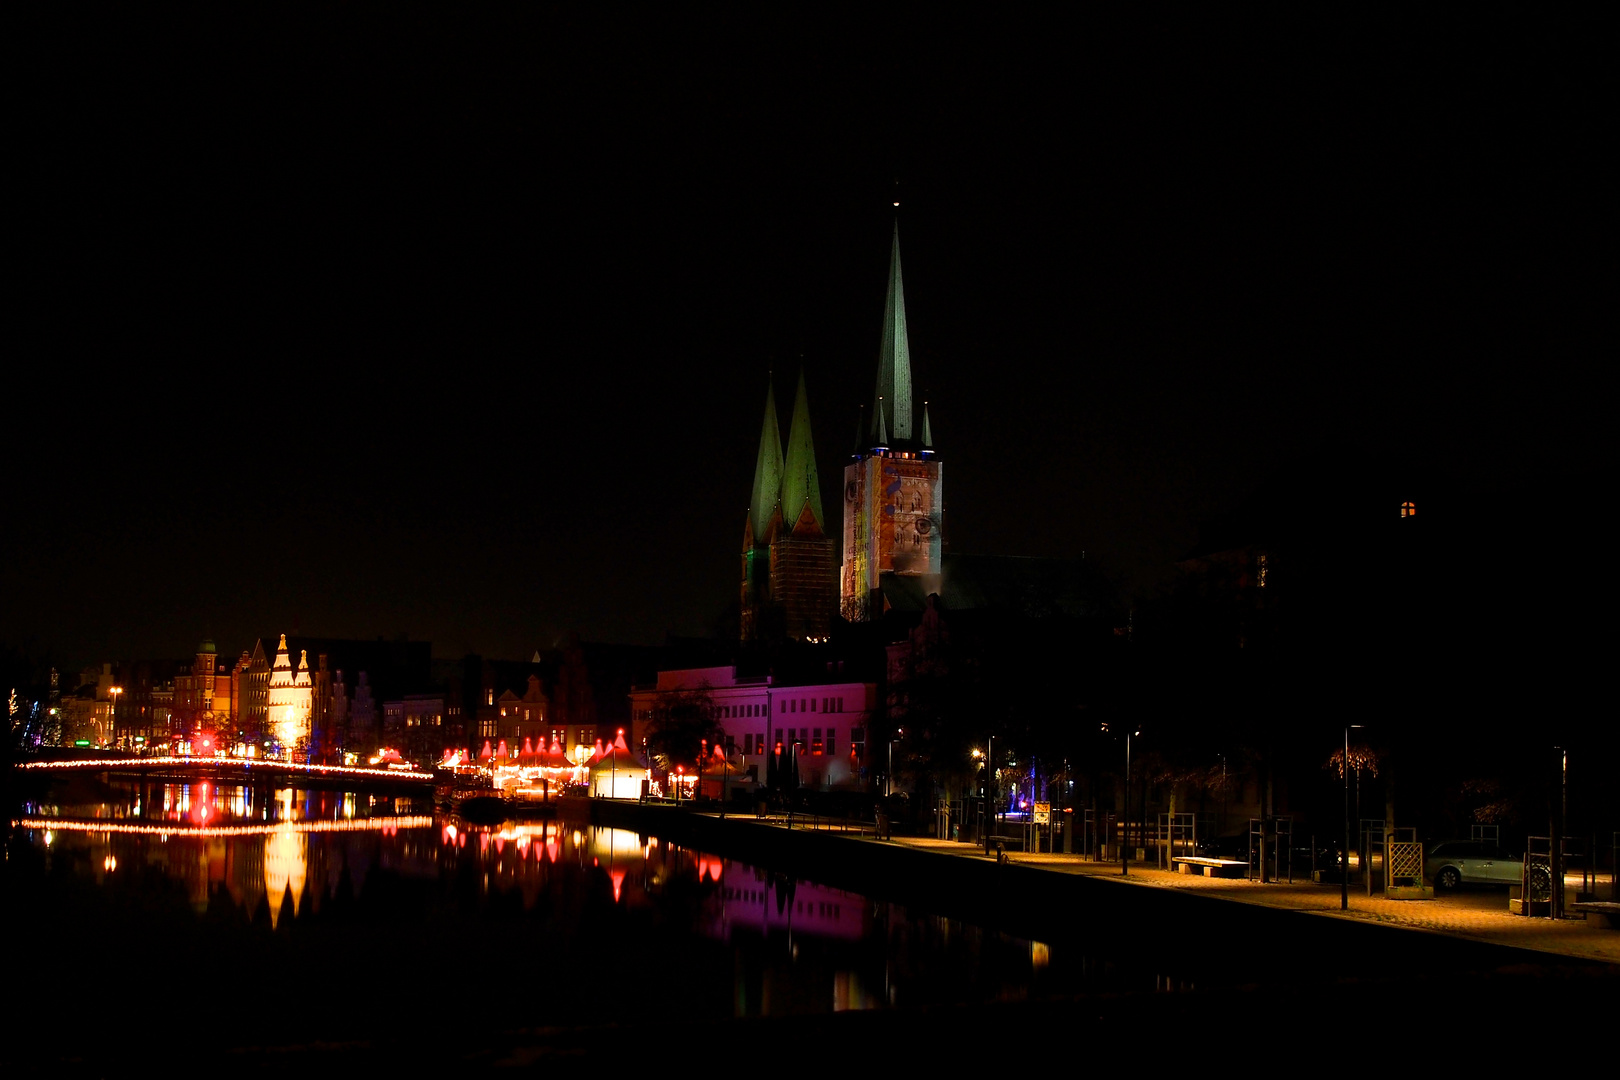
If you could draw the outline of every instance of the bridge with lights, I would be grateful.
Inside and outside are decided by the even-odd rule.
[[[297,781],[306,785],[317,782],[323,786],[338,783],[347,786],[417,786],[433,784],[434,773],[406,767],[362,767],[304,764],[273,760],[225,757],[159,756],[145,757],[128,756],[25,761],[14,764],[14,768],[26,774],[46,776],[98,773],[137,775],[147,778],[209,779],[251,783]]]

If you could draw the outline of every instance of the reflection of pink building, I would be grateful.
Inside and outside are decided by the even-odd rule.
[[[716,722],[726,734],[735,777],[751,774],[761,783],[766,777],[766,755],[779,746],[785,751],[797,743],[800,787],[814,789],[866,787],[868,763],[868,725],[876,700],[876,683],[842,681],[796,685],[777,684],[770,676],[739,676],[733,665],[659,672],[656,685],[632,690],[632,746],[639,750],[662,700],[681,693],[702,692],[708,695]]]
[[[799,935],[855,941],[865,937],[870,906],[864,898],[827,887],[802,882],[790,883],[784,888],[765,873],[745,864],[726,863],[721,879],[719,921],[711,926],[711,932],[726,940],[738,928],[764,934],[774,931],[788,931]]]

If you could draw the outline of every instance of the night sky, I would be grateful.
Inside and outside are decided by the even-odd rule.
[[[1613,262],[1597,164],[1613,128],[1601,120],[1593,29],[1501,4],[1381,25],[1355,15],[1291,24],[1230,11],[1209,22],[962,22],[923,10],[853,24],[818,14],[503,23],[456,14],[354,17],[344,24],[132,11],[26,28],[13,149],[11,344],[5,379],[9,457],[0,639],[71,664],[188,654],[207,632],[229,656],[269,633],[430,639],[437,655],[525,656],[564,637],[644,643],[710,631],[732,599],[767,378],[773,369],[785,437],[795,372],[805,367],[828,516],[874,375],[896,189],[913,363],[943,456],[950,551],[1097,558],[1128,595],[1154,589],[1208,518],[1296,457],[1328,442],[1411,458],[1469,485],[1527,473],[1592,470],[1611,453],[1597,385],[1599,273]]]

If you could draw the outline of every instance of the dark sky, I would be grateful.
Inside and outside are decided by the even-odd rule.
[[[768,371],[774,368],[784,425],[802,355],[826,494],[831,494],[873,384],[896,178],[914,372],[943,452],[951,550],[1100,558],[1129,591],[1152,587],[1209,516],[1324,439],[1412,456],[1468,481],[1528,470],[1590,469],[1609,453],[1596,394],[1598,270],[1613,261],[1596,164],[1613,131],[1601,121],[1593,28],[1499,4],[1439,16],[1282,23],[1255,13],[1196,23],[949,22],[921,13],[846,23],[820,14],[483,23],[461,12],[330,23],[136,12],[27,28],[15,150],[13,333],[6,379],[10,458],[0,638],[75,663],[188,653],[207,631],[228,654],[279,628],[326,636],[428,638],[438,654],[523,655],[574,630],[588,639],[650,642],[707,630],[732,596]]]

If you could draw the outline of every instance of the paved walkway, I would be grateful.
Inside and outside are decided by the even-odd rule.
[[[1462,890],[1429,900],[1395,900],[1367,896],[1365,890],[1351,887],[1348,912],[1340,911],[1340,889],[1296,880],[1293,884],[1203,877],[1154,869],[1153,864],[1131,864],[1128,876],[1121,876],[1119,863],[1094,863],[1075,855],[1008,853],[1009,861],[1056,872],[1092,876],[1127,887],[1174,888],[1213,898],[1454,935],[1533,950],[1620,964],[1620,930],[1592,928],[1582,919],[1529,918],[1508,913],[1506,893],[1501,889]],[[901,837],[890,842],[951,857],[985,859],[982,847],[950,841]]]

